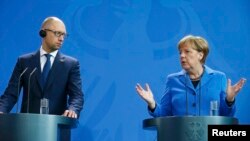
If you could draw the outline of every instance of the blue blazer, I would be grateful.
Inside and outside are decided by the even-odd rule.
[[[25,68],[29,68],[28,69],[21,78],[20,85],[23,89],[23,94],[21,110],[22,114],[27,112],[32,113],[40,113],[40,99],[45,98],[49,99],[49,114],[61,115],[66,109],[70,109],[75,111],[79,115],[83,107],[84,99],[83,100],[82,83],[80,73],[80,67],[79,63],[76,59],[62,54],[58,51],[56,56],[52,67],[48,75],[47,82],[44,88],[42,88],[41,70],[40,59],[40,51],[38,51],[33,53],[27,54],[19,57],[16,64],[8,85],[4,93],[0,99],[0,111],[7,113],[11,111],[18,99],[19,92],[18,92],[18,83],[19,77]],[[35,68],[37,68],[33,75],[30,75]],[[30,79],[30,84],[28,83]]]
[[[168,75],[167,79],[165,92],[161,100],[161,102],[156,104],[156,109],[152,113],[149,109],[149,114],[154,117],[167,116],[181,116],[186,115],[199,116],[206,116],[210,115],[210,101],[215,100],[219,102],[219,115],[224,116],[234,116],[235,112],[235,104],[229,106],[226,102],[226,94],[227,80],[225,74],[221,72],[212,69],[204,65],[204,72],[200,81],[200,82],[195,89],[187,73],[183,70],[179,72]]]

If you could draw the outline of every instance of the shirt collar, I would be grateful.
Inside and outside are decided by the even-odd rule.
[[[40,50],[40,57],[44,56],[44,54],[48,54],[42,47],[41,45]],[[55,58],[58,52],[58,50],[56,50],[50,53],[49,54]]]

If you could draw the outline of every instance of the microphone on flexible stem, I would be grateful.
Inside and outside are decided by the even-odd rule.
[[[200,74],[199,79],[200,80],[199,85],[199,115],[200,117],[200,113],[201,105],[200,107],[201,103],[201,96],[202,92],[201,92],[202,78],[202,77],[204,73],[205,69],[203,66],[203,72]]]
[[[186,97],[186,116],[188,116],[188,101],[187,88],[187,71],[185,74],[185,89],[186,93],[185,91]]]
[[[196,71],[199,77],[198,79],[199,83],[198,81],[198,88],[199,86],[198,90],[199,88],[198,95],[199,95],[198,98],[199,102],[198,103],[199,105],[198,110],[198,114],[200,117],[201,105],[201,79],[203,75],[204,69],[202,73],[201,72],[201,75],[199,71]],[[192,66],[191,69],[193,69]],[[195,70],[195,69],[194,68],[194,70]]]
[[[186,70],[185,77],[185,91],[186,101],[185,105],[186,103],[186,113],[187,117],[189,114],[188,101],[188,89],[187,85],[188,81],[187,83],[188,79],[188,75],[189,71]],[[188,60],[187,61],[187,62],[190,66],[189,70],[193,69],[193,68],[190,64]]]
[[[198,109],[198,114],[200,117],[201,105],[201,79],[203,74],[202,72],[201,76],[198,70],[197,73],[199,77],[199,81],[198,86],[199,84],[198,88],[199,86],[199,90],[198,94],[199,93],[198,99],[199,103],[198,101],[199,106]],[[187,86],[186,87],[186,113],[188,116],[188,99],[187,90]],[[186,83],[185,81],[186,84],[184,85],[187,85],[187,73],[185,75]],[[191,65],[190,66],[189,70],[195,70]]]
[[[199,89],[199,116],[200,116],[201,102],[201,76],[200,76]]]
[[[22,72],[19,77],[18,80],[17,93],[17,101],[16,114],[18,112],[19,108],[19,104],[18,104],[20,89],[20,84],[21,78],[23,75],[28,69],[28,67],[26,67]]]
[[[27,95],[28,93],[27,98],[27,113],[29,113],[29,104],[30,90],[30,81],[31,77],[37,69],[38,68],[34,68],[30,74],[29,76],[28,83],[28,91]]]
[[[198,111],[198,116],[200,116],[201,106],[201,80],[203,73],[201,74],[200,75],[199,71],[197,71],[198,77],[199,75],[198,82],[199,80],[198,85],[199,88],[197,89],[199,89],[198,94],[198,101],[199,99],[198,104],[199,104]]]

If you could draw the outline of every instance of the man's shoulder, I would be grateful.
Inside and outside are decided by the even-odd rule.
[[[78,62],[78,59],[74,58],[76,57],[71,56],[61,53],[58,52],[60,57],[60,59],[62,59],[66,61],[73,62]]]
[[[33,57],[37,55],[38,52],[29,52],[31,53],[27,53],[19,56],[20,59],[28,59]]]

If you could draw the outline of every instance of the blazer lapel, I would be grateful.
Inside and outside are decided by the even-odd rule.
[[[194,88],[192,82],[190,80],[189,76],[186,71],[182,70],[180,73],[180,82],[181,80],[183,84],[187,86],[186,87],[190,88],[190,89],[194,90]]]
[[[201,87],[207,83],[209,82],[212,77],[210,76],[213,74],[213,70],[209,68],[206,66],[205,67],[204,71],[201,81]]]
[[[187,75],[186,71],[182,70],[180,73],[180,79],[186,86],[187,87],[192,90],[195,91],[201,87],[202,87],[207,83],[210,81],[211,77],[212,76],[209,76],[213,74],[213,70],[208,67],[205,64],[204,66],[204,71],[200,81],[201,85],[202,86],[198,87],[200,86],[196,87],[196,90],[195,89],[192,83],[190,77],[189,79],[189,75]]]

